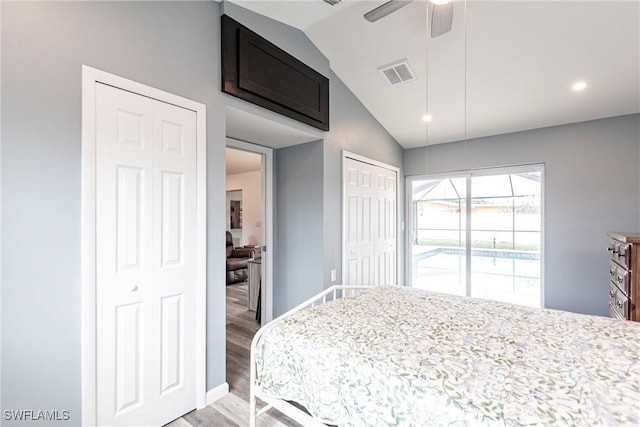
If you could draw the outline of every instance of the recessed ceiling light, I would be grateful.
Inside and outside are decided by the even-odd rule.
[[[578,92],[583,90],[586,89],[587,85],[587,83],[583,81],[580,81],[576,82],[571,86],[572,90]]]
[[[427,122],[431,122],[433,118],[430,114],[426,114],[422,117],[422,121]]]

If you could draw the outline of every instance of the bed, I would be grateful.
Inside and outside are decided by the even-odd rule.
[[[334,286],[261,328],[252,341],[250,377],[250,426],[254,427],[258,416],[273,407],[306,426],[336,425],[341,426],[475,426],[566,425],[589,426],[640,426],[640,323],[552,310],[543,310],[491,301],[447,295],[398,286],[364,287]],[[256,398],[265,401],[266,407],[256,411]]]

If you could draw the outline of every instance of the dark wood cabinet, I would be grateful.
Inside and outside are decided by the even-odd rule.
[[[324,76],[273,44],[226,15],[221,16],[222,38],[222,91],[231,95],[323,130],[329,131],[329,80]]]

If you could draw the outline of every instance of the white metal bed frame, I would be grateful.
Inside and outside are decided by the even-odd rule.
[[[250,361],[250,398],[249,402],[250,410],[250,427],[255,427],[257,417],[274,408],[306,427],[327,427],[324,423],[320,422],[307,413],[287,401],[269,396],[262,393],[256,383],[256,374],[255,351],[257,344],[263,334],[264,326],[257,331],[252,341]],[[353,295],[360,290],[372,287],[369,286],[335,285],[327,289],[290,310],[273,320],[275,321],[279,320],[305,308],[318,306],[327,302],[347,296]],[[256,399],[259,399],[266,403],[266,406],[256,412]]]

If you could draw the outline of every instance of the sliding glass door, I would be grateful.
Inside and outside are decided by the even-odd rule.
[[[467,176],[451,176],[447,177],[412,181],[412,198],[412,267],[411,272],[412,286],[457,295],[466,295],[466,264],[464,256],[466,245],[466,206]]]
[[[411,194],[410,203],[410,254],[411,266],[409,276],[411,286],[449,294],[464,295],[537,307],[542,305],[541,269],[542,215],[542,165],[474,171],[464,174],[429,176],[408,179]]]

